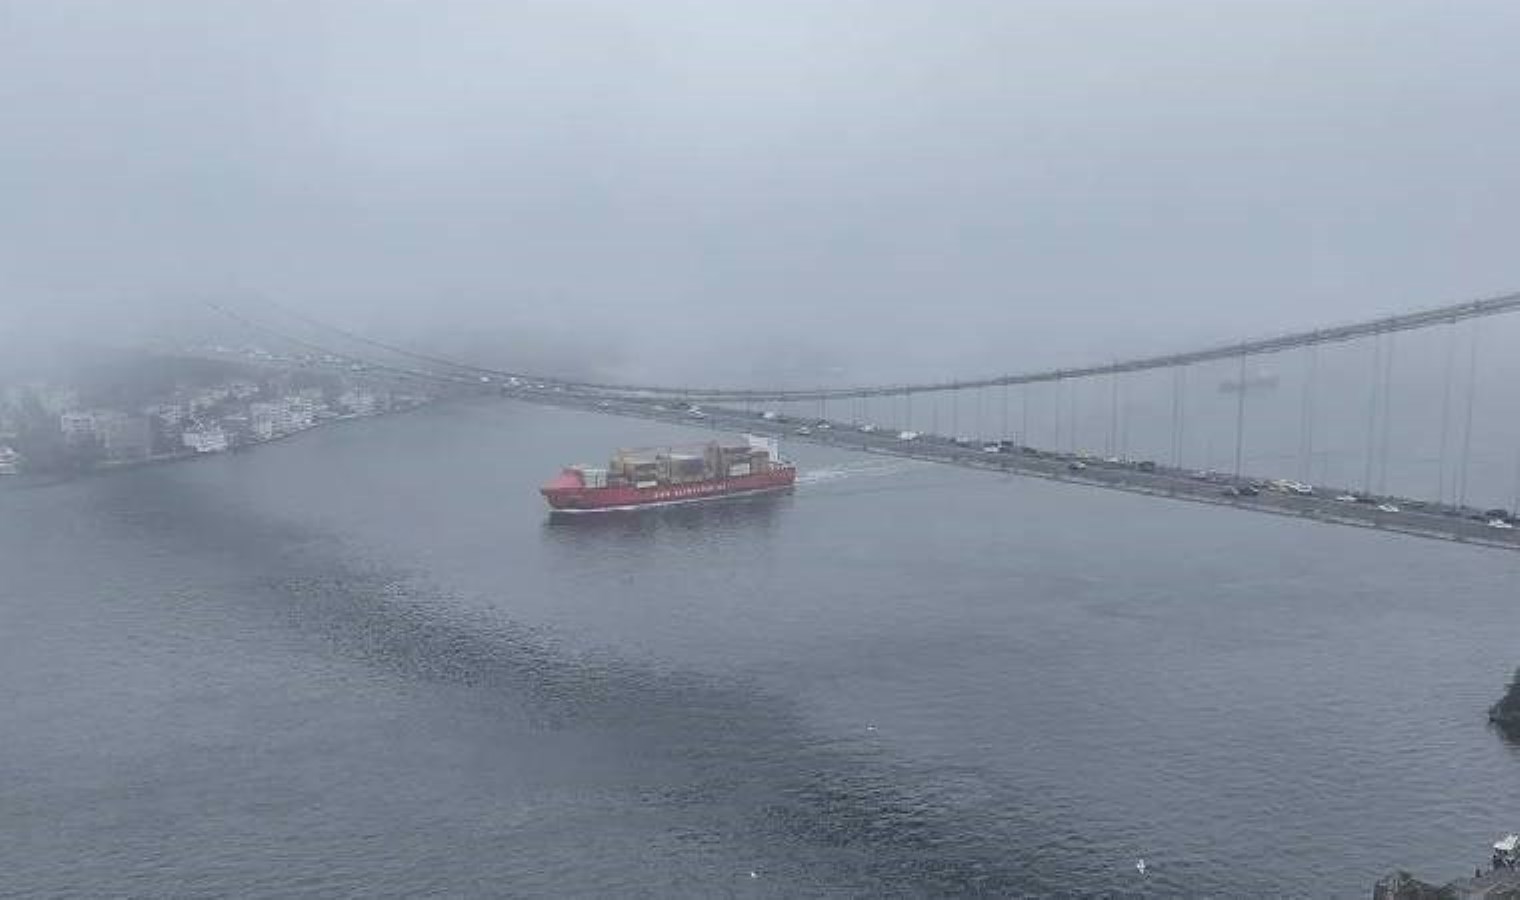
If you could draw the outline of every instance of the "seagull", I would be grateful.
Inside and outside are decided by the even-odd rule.
[[[874,732],[877,730],[875,725],[871,724],[867,724],[867,732]]]
[[[1141,858],[1136,862],[1135,867],[1140,874],[1144,875],[1147,869],[1147,865],[1144,859]]]
[[[758,879],[758,873],[753,870],[749,872],[749,877],[752,879]]]

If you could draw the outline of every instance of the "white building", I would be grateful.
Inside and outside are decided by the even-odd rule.
[[[262,440],[267,440],[289,431],[286,427],[288,412],[282,403],[262,402],[251,404],[249,408],[250,429],[254,436]]]
[[[229,436],[220,426],[204,426],[186,431],[181,436],[184,445],[198,453],[210,453],[226,451],[230,445]]]
[[[287,397],[275,402],[263,402],[250,404],[249,411],[252,432],[258,438],[267,440],[273,437],[292,433],[312,427],[315,420],[315,405],[312,401],[299,397]]]
[[[289,413],[289,419],[291,423],[291,430],[301,430],[312,427],[320,402],[304,396],[287,396],[284,401]]]
[[[60,428],[67,443],[72,444],[79,444],[93,441],[96,437],[96,417],[93,412],[85,411],[69,411],[61,414],[59,418]]]
[[[20,456],[15,450],[8,446],[0,445],[0,476],[15,475],[19,473]]]

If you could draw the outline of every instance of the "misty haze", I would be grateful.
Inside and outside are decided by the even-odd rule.
[[[1520,207],[1520,7],[1510,3],[886,0],[805,2],[0,0],[0,727],[0,896],[1063,897],[1520,897],[1520,404],[1520,277],[1515,210]]]

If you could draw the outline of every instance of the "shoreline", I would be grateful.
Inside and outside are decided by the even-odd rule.
[[[226,451],[200,452],[187,448],[183,450],[155,455],[142,459],[98,463],[87,469],[71,472],[22,472],[0,478],[0,489],[9,483],[17,489],[46,487],[86,478],[110,475],[122,472],[189,462],[201,459],[209,459],[250,452],[267,445],[280,443],[327,427],[406,414],[440,402],[441,397],[423,401],[407,407],[364,415],[353,413],[345,414],[316,422],[310,427],[229,447]]]

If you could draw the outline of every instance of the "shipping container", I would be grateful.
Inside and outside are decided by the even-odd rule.
[[[576,466],[575,468],[581,475],[585,487],[599,488],[607,485],[608,472],[604,469],[588,466]]]

